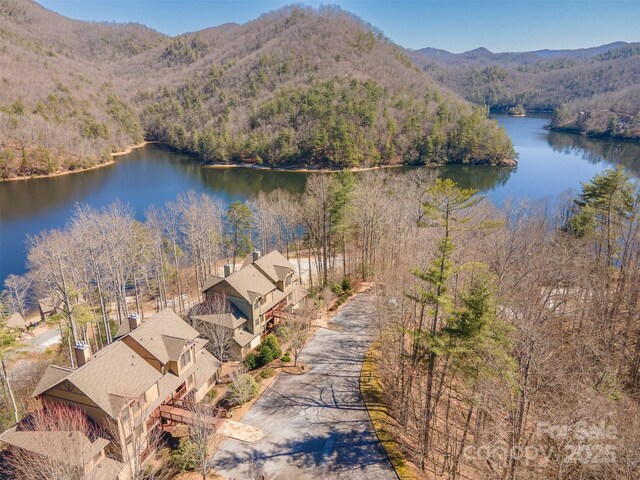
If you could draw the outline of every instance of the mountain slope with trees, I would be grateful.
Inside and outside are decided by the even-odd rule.
[[[163,41],[165,36],[140,25],[97,24],[74,21],[52,13],[30,2],[14,0],[0,0],[0,161],[0,176],[4,178],[16,175],[28,176],[89,167],[111,160],[110,154],[132,144],[141,142],[144,135],[136,113],[125,99],[126,95],[116,84],[115,65],[124,58],[136,55]]]
[[[411,52],[411,59],[436,80],[448,86],[470,101],[496,110],[507,111],[522,104],[526,110],[553,111],[562,107],[557,116],[561,120],[553,122],[552,127],[589,134],[627,138],[639,138],[637,117],[640,112],[640,99],[633,92],[640,76],[640,43],[617,42],[612,44],[587,49],[509,53],[494,53],[482,48],[458,54],[432,49],[424,49]]]
[[[515,155],[507,135],[486,117],[486,111],[471,106],[455,94],[433,82],[410,62],[404,52],[378,31],[349,14],[335,8],[286,7],[243,25],[229,24],[171,38],[140,25],[91,23],[64,18],[27,0],[0,0],[0,52],[2,93],[0,97],[0,175],[6,178],[85,168],[111,159],[110,154],[145,138],[164,142],[178,149],[195,153],[212,162],[247,162],[272,166],[303,165],[336,168],[404,163],[467,163],[512,164]]]

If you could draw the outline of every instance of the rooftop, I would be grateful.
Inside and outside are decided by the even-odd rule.
[[[48,367],[32,395],[37,396],[63,382],[69,382],[69,388],[77,388],[109,415],[114,418],[118,415],[124,405],[131,399],[140,397],[149,388],[163,377],[161,373],[131,348],[123,341],[116,341],[99,351],[84,365],[76,369],[72,369],[52,365]],[[127,335],[133,339],[163,363],[177,360],[187,342],[196,341],[199,333],[172,311],[163,310]]]

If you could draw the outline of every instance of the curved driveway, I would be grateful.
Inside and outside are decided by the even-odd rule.
[[[376,437],[359,391],[359,379],[363,358],[372,339],[369,326],[373,313],[373,298],[366,293],[356,295],[334,318],[333,322],[341,326],[341,331],[319,329],[303,351],[299,360],[309,365],[309,372],[303,375],[281,374],[244,417],[242,422],[260,428],[264,433],[264,438],[255,444],[246,444],[228,438],[222,445],[214,457],[216,472],[226,479],[253,479],[264,473],[268,480],[281,479],[343,479],[384,480],[397,478],[395,473]]]

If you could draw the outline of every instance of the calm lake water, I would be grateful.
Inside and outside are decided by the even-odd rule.
[[[78,201],[100,208],[118,199],[130,205],[141,219],[149,205],[160,206],[185,191],[205,192],[228,202],[244,200],[261,191],[269,192],[280,187],[297,193],[304,190],[307,174],[292,172],[276,172],[242,168],[222,169],[202,168],[196,157],[177,153],[160,145],[149,145],[120,158],[115,164],[90,171],[50,178],[0,183],[0,284],[9,273],[24,273],[26,254],[24,244],[26,236],[47,229],[63,227]],[[580,184],[604,169],[619,164],[624,165],[633,175],[640,176],[640,144],[627,142],[589,139],[582,136],[547,131],[543,127],[549,122],[547,117],[517,117],[495,116],[498,122],[505,127],[519,155],[519,165],[514,169],[478,166],[448,166],[440,169],[442,176],[451,178],[463,186],[478,188],[499,205],[507,198],[556,199],[563,191],[580,189]]]

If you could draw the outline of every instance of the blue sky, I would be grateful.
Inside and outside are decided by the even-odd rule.
[[[241,0],[42,0],[38,2],[52,10],[72,18],[95,21],[139,22],[165,33],[173,35],[230,22],[244,23],[257,17],[262,13],[293,3],[302,3],[307,5],[334,4],[354,13],[379,28],[396,43],[409,48],[433,47],[459,52],[483,46],[495,52],[589,47],[617,41],[640,41],[640,0],[617,1],[613,0],[513,0],[505,1],[483,0],[468,1],[450,0],[391,0],[311,1]]]

